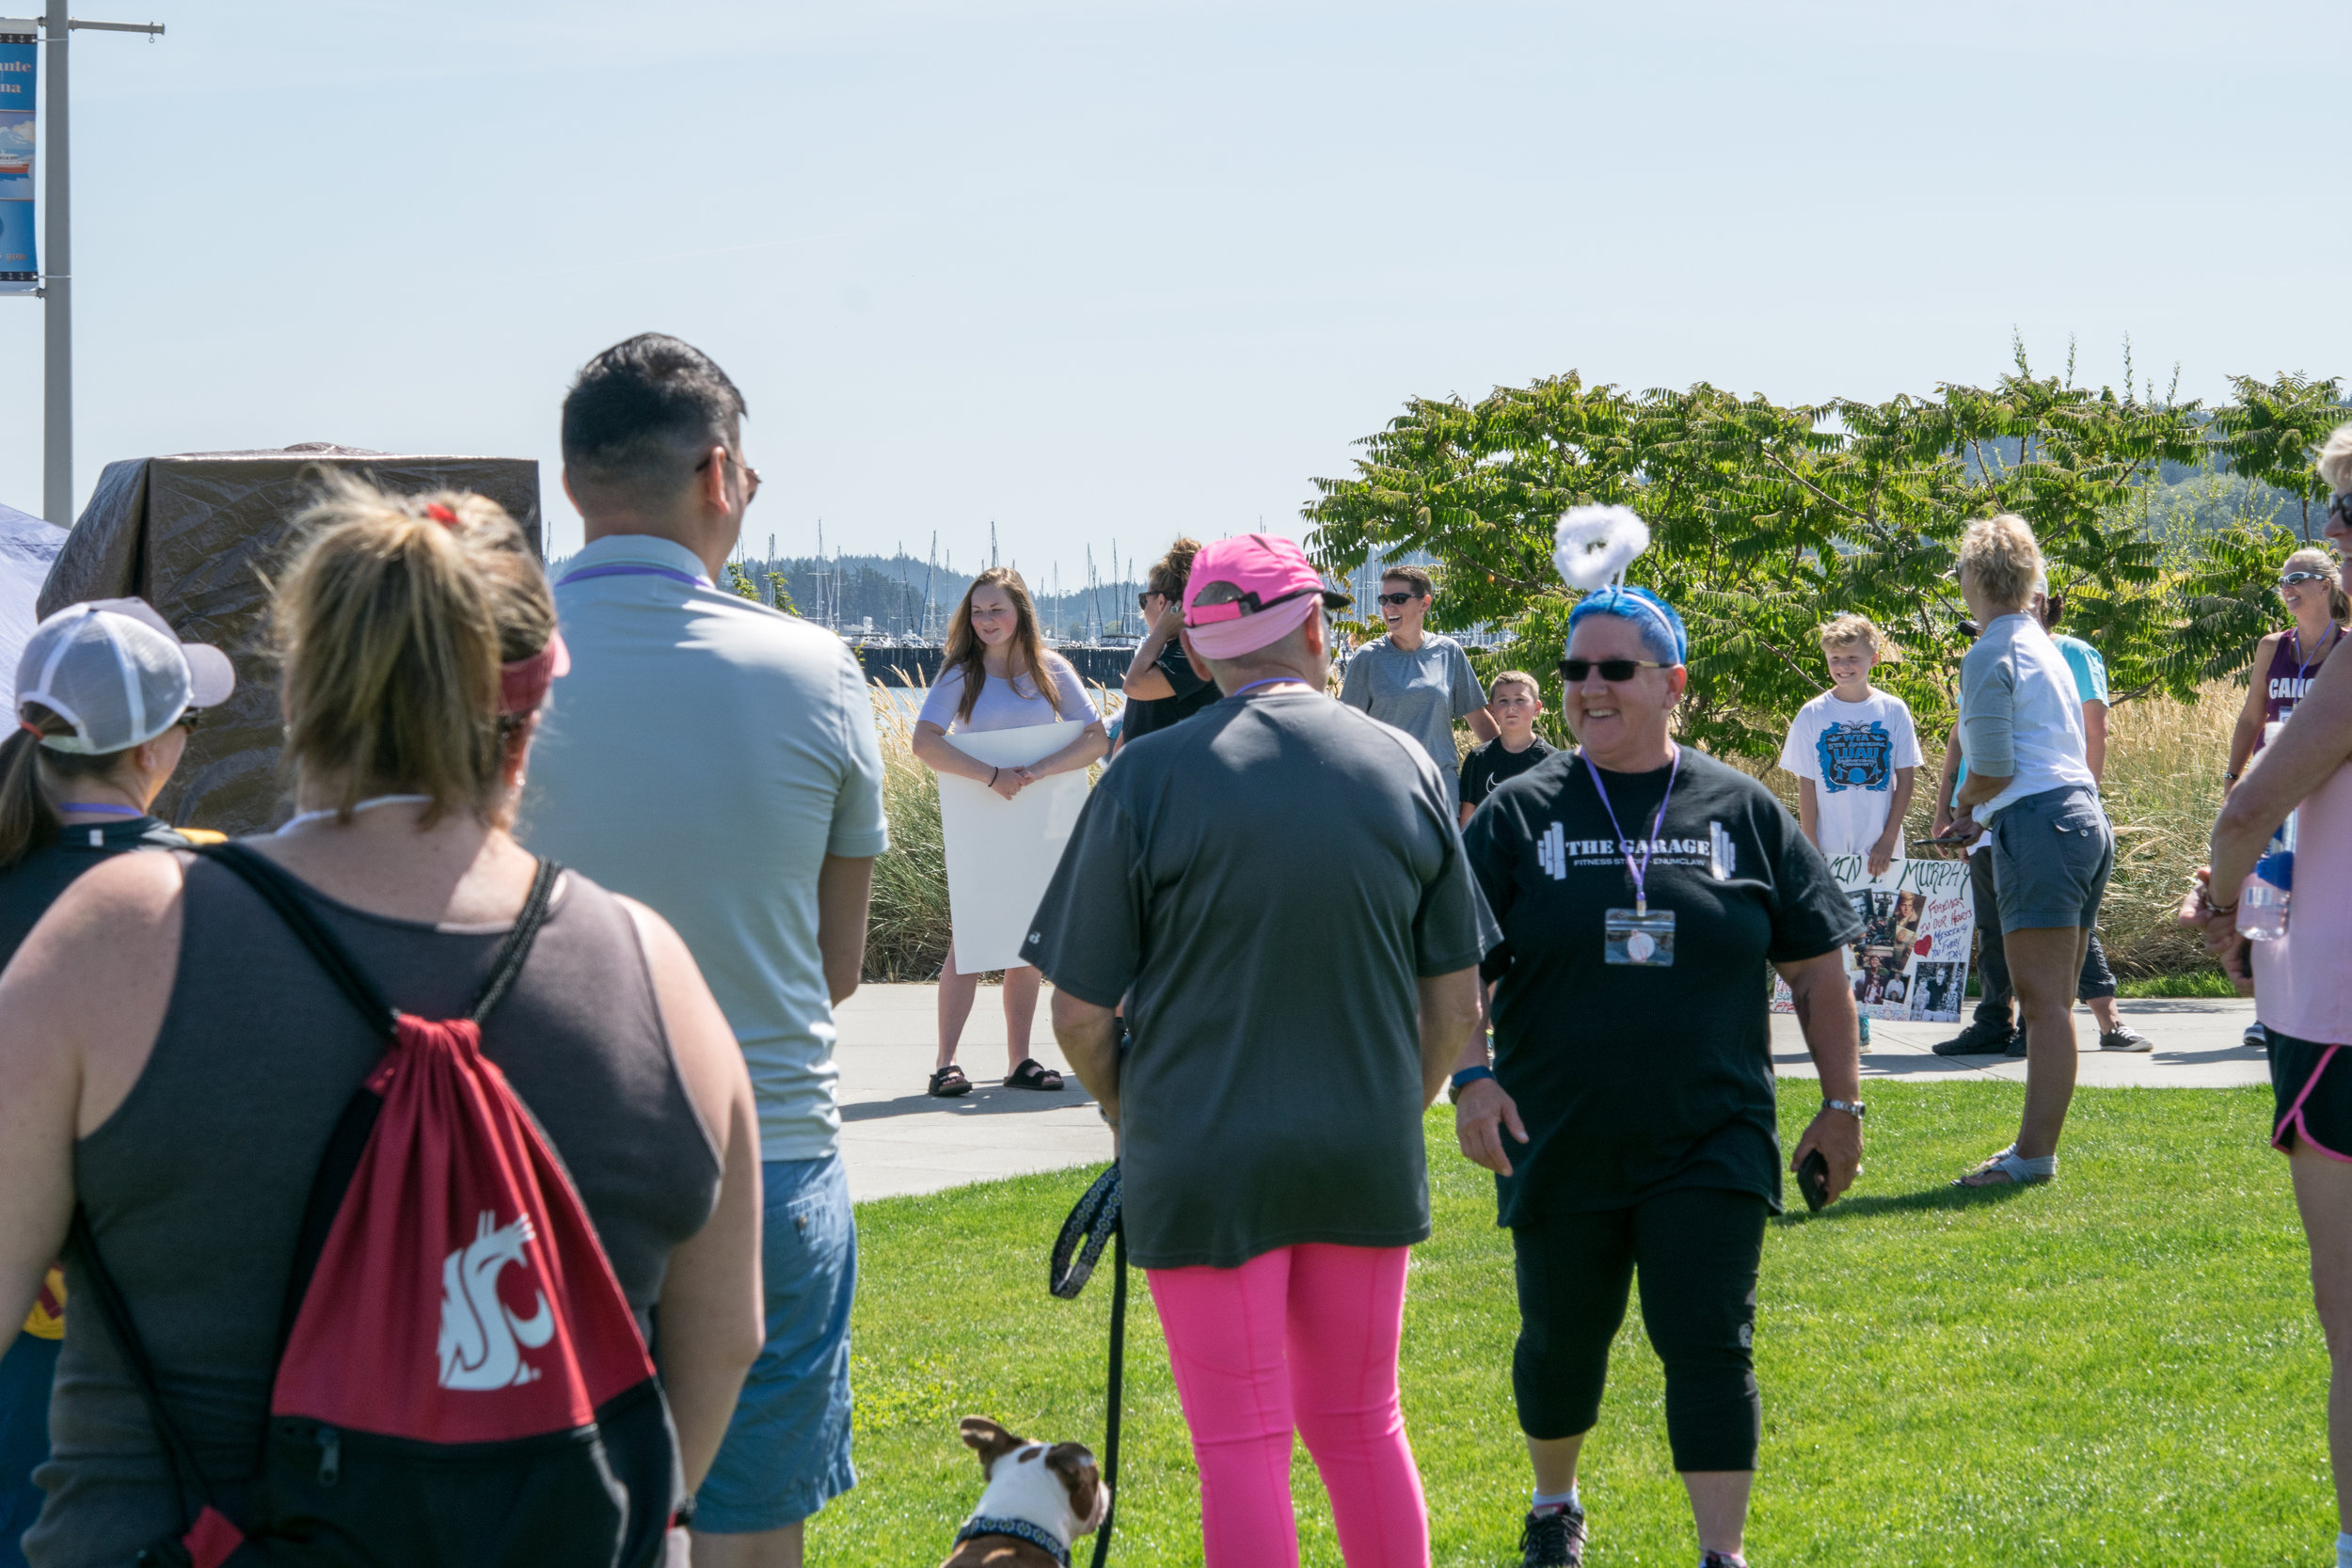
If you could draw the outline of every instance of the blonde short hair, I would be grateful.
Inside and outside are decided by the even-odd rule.
[[[1958,555],[1958,571],[1995,606],[2021,608],[2030,602],[2037,578],[2043,574],[2043,561],[2030,526],[2015,514],[2002,514],[1970,522],[1963,534]]]
[[[396,498],[349,476],[338,476],[295,523],[306,541],[273,596],[272,619],[284,667],[285,761],[305,796],[345,816],[369,795],[392,792],[428,795],[427,823],[453,811],[495,820],[508,744],[533,716],[501,714],[502,664],[543,652],[556,631],[555,606],[543,571],[521,530],[500,505],[479,495],[449,492]]]
[[[2352,491],[2352,422],[2336,428],[2320,449],[2315,467],[2334,493]]]
[[[1528,672],[1513,669],[1499,673],[1488,685],[1489,700],[1500,695],[1502,688],[1507,684],[1518,684],[1524,685],[1533,698],[1540,704],[1542,692],[1540,684],[1536,677]]]
[[[1886,644],[1879,629],[1867,617],[1857,613],[1850,613],[1834,618],[1819,629],[1818,641],[1825,652],[1834,647],[1858,642],[1863,643],[1875,658],[1885,650]]]

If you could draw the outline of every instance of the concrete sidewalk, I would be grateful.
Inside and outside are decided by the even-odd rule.
[[[1073,1075],[1060,1094],[1005,1089],[1005,1033],[999,990],[981,989],[958,1057],[976,1087],[970,1095],[947,1101],[925,1094],[936,1042],[934,985],[866,985],[838,1011],[843,1142],[853,1199],[929,1193],[970,1182],[1109,1161],[1111,1135]],[[2081,1085],[2210,1087],[2268,1081],[2265,1058],[2240,1042],[2253,1006],[2247,1001],[2153,1000],[2121,1003],[2122,1016],[2156,1044],[2148,1055],[2100,1053],[2088,1009],[2076,1010]],[[1865,1078],[1908,1077],[1934,1081],[2025,1077],[2023,1060],[1934,1057],[1929,1047],[1957,1032],[1958,1025],[1876,1022],[1864,1064]],[[1793,1017],[1774,1016],[1772,1048],[1776,1070],[1785,1077],[1811,1077],[1812,1069]],[[1066,1070],[1047,1022],[1050,988],[1041,995],[1032,1053],[1047,1066]]]

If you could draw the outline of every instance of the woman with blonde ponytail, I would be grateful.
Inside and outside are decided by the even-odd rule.
[[[2293,552],[2280,566],[2276,590],[2293,623],[2288,628],[2262,638],[2253,655],[2249,690],[2233,731],[2224,782],[2225,795],[2233,789],[2256,752],[2263,748],[2268,725],[2285,721],[2344,635],[2346,623],[2352,621],[2352,606],[2338,579],[2340,562],[2326,546],[2305,546]]]
[[[757,1130],[743,1060],[691,956],[661,918],[569,871],[549,878],[510,832],[540,713],[567,659],[536,552],[501,507],[473,494],[396,498],[346,479],[296,521],[300,545],[274,594],[294,816],[276,833],[246,842],[277,892],[343,949],[396,1010],[430,1019],[459,1017],[485,987],[524,910],[543,915],[481,1042],[567,1168],[620,1292],[652,1347],[675,1429],[677,1478],[690,1490],[707,1467],[761,1337]],[[343,1108],[384,1058],[385,1037],[253,884],[214,859],[180,853],[121,856],[92,870],[58,899],[0,981],[0,1312],[28,1307],[77,1211],[86,1215],[167,1391],[196,1390],[169,1412],[198,1466],[233,1512],[263,1446],[283,1297],[310,1189]],[[176,1488],[139,1388],[101,1320],[78,1308],[67,1317],[40,1517],[24,1541],[37,1568],[92,1568],[128,1561],[175,1533]],[[671,1485],[648,1497],[628,1491],[637,1520],[672,1517]],[[456,1541],[469,1522],[436,1514],[428,1524]],[[77,1293],[87,1280],[76,1250],[66,1275]]]

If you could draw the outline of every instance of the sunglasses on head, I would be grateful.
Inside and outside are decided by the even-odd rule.
[[[1395,593],[1383,593],[1376,595],[1376,601],[1382,605],[1400,607],[1420,596],[1410,592],[1399,592]]]
[[[1637,671],[1647,669],[1663,669],[1671,667],[1656,661],[1619,658],[1593,660],[1569,657],[1560,660],[1559,668],[1565,680],[1571,683],[1582,683],[1596,669],[1605,682],[1619,683],[1632,680]]]
[[[2328,579],[2331,574],[2298,570],[2283,574],[2279,580],[2279,585],[2282,588],[2311,581],[2323,581]]]

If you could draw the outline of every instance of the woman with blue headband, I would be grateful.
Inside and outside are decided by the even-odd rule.
[[[1495,1057],[1475,1037],[1454,1074],[1457,1134],[1466,1156],[1497,1173],[1501,1223],[1513,1231],[1521,1326],[1513,1363],[1514,1391],[1535,1477],[1521,1543],[1525,1568],[1582,1563],[1587,1523],[1576,1486],[1579,1449],[1597,1418],[1611,1344],[1638,1275],[1645,1328],[1664,1365],[1668,1435],[1709,1568],[1744,1564],[1742,1535],[1761,1427],[1751,1342],[1765,1219],[1782,1206],[1776,1107],[1763,968],[1769,960],[1789,983],[1826,1100],[1794,1152],[1820,1199],[1835,1199],[1857,1175],[1862,1148],[1857,1021],[1838,950],[1858,929],[1852,908],[1789,813],[1753,778],[1670,738],[1671,715],[1687,684],[1687,635],[1674,609],[1646,589],[1608,586],[1587,594],[1570,614],[1563,712],[1579,746],[1499,786],[1464,830],[1466,851],[1504,936],[1481,971],[1492,986]]]

